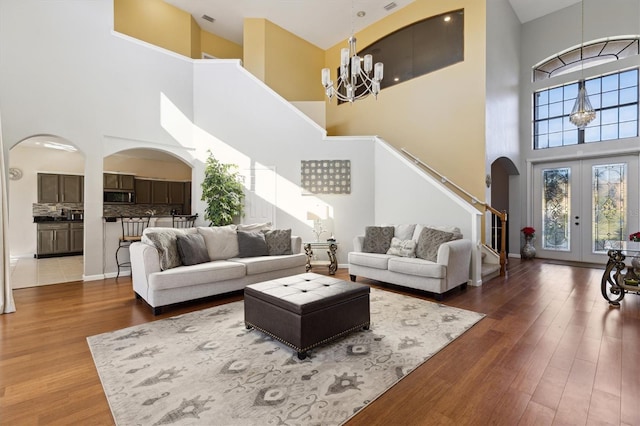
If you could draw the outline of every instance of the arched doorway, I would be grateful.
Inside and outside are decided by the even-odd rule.
[[[491,164],[491,171],[489,183],[490,185],[490,194],[491,206],[499,211],[505,211],[509,214],[509,201],[510,203],[509,190],[510,176],[519,175],[517,168],[513,162],[508,157],[500,157]],[[495,247],[500,247],[501,242],[500,221],[491,224],[491,235],[494,240]],[[509,238],[506,239],[506,250],[509,254]],[[509,236],[509,222],[507,219],[507,224],[506,235]]]
[[[9,150],[10,179],[8,187],[10,232],[9,243],[11,262],[11,281],[13,289],[82,280],[84,267],[83,256],[83,176],[85,164],[84,154],[70,141],[54,135],[36,135],[20,141]]]

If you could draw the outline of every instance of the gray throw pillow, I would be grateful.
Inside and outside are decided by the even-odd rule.
[[[452,240],[455,238],[455,234],[450,232],[441,231],[433,228],[424,227],[420,233],[416,247],[416,257],[435,262],[437,261],[437,256],[438,250],[441,244]]]
[[[264,234],[260,232],[237,231],[239,251],[238,257],[242,258],[245,257],[268,256],[269,254]]]
[[[183,265],[193,265],[207,262],[210,260],[203,235],[198,234],[177,235],[177,247],[179,255]]]
[[[278,255],[292,255],[291,240],[291,229],[275,229],[277,230],[263,231],[268,250],[268,254],[271,256]]]
[[[381,227],[377,226],[367,226],[365,229],[365,234],[363,244],[363,252],[372,253],[377,253],[386,254],[391,244],[392,239],[394,236],[394,226],[385,226]]]

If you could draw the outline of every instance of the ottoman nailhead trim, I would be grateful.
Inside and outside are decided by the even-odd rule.
[[[370,322],[366,322],[339,333],[307,347],[305,348],[299,348],[292,344],[253,324],[245,321],[245,325],[248,325],[268,335],[278,341],[289,346],[298,352],[304,352],[328,342],[353,331],[357,329],[370,326]]]

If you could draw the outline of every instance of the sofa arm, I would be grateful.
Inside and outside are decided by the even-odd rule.
[[[298,236],[291,236],[291,244],[292,254],[298,254],[302,252],[302,238]]]
[[[472,245],[471,240],[465,239],[458,239],[441,244],[438,250],[437,259],[437,263],[447,267],[447,290],[461,284],[469,282],[470,272]]]
[[[353,241],[353,251],[356,252],[362,252],[363,243],[364,239],[364,236],[356,236]]]
[[[155,247],[141,242],[133,242],[129,249],[130,253],[132,277],[133,287],[135,292],[146,300],[148,293],[148,276],[152,273],[161,271],[159,253]]]

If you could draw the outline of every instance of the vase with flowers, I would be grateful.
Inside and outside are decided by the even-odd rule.
[[[640,242],[640,231],[633,233],[629,235],[629,240],[635,242]]]
[[[521,229],[521,231],[524,237],[524,244],[521,250],[521,258],[526,259],[533,259],[536,254],[536,250],[534,246],[533,242],[535,238],[535,229],[529,226]]]

